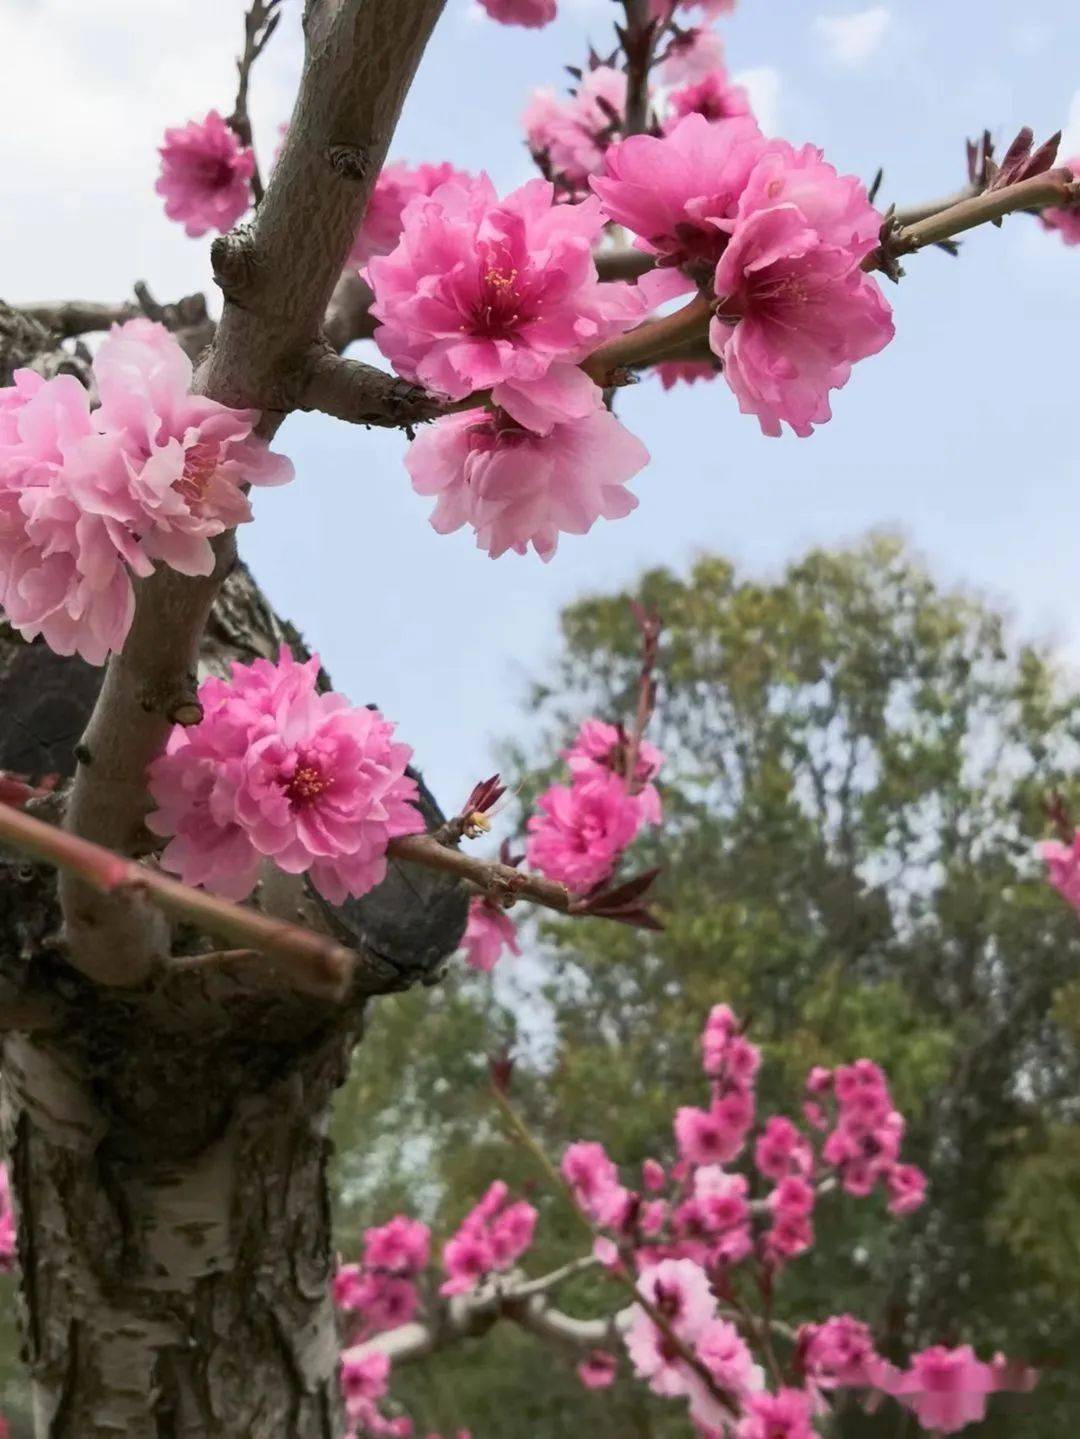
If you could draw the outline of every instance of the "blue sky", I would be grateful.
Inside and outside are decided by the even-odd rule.
[[[634,485],[641,506],[630,518],[564,541],[551,565],[511,555],[492,563],[465,535],[435,536],[401,466],[404,437],[356,430],[316,416],[291,417],[278,438],[298,467],[294,486],[257,497],[256,518],[240,547],[274,602],[319,648],[339,687],[357,701],[375,700],[396,721],[446,806],[491,766],[492,742],[521,728],[524,685],[555,651],[559,607],[580,594],[626,584],[646,565],[686,566],[701,550],[719,550],[766,574],[814,543],[842,543],[879,524],[902,529],[942,576],[982,590],[1014,613],[1023,628],[1080,655],[1080,631],[1070,602],[1080,533],[1080,452],[1077,441],[1080,256],[1020,216],[998,231],[977,232],[956,262],[936,252],[915,258],[895,291],[898,338],[836,397],[834,420],[809,440],[766,440],[721,383],[668,393],[645,381],[622,399],[621,418],[647,442],[654,459]],[[206,250],[165,221],[153,192],[154,149],[164,125],[229,104],[242,0],[155,0],[151,15],[141,0],[4,0],[0,44],[12,85],[0,101],[0,143],[9,221],[0,231],[0,293],[6,298],[120,298],[142,277],[164,298],[206,285]],[[884,198],[912,201],[950,190],[963,180],[963,139],[987,126],[1005,142],[1025,122],[1042,137],[1072,119],[1074,152],[1080,152],[1080,9],[1073,0],[949,0],[936,6],[904,0],[873,6],[821,0],[745,0],[724,28],[731,70],[750,72],[777,134],[822,145],[834,164],[867,177],[885,166]],[[392,155],[487,169],[502,190],[530,177],[518,119],[531,87],[563,85],[561,66],[610,45],[613,0],[561,0],[559,21],[541,33],[507,29],[476,15],[467,0],[450,0],[407,107]],[[256,120],[266,154],[287,111],[299,64],[299,0],[286,0],[286,20],[254,81]],[[56,101],[39,122],[41,69],[47,54]]]

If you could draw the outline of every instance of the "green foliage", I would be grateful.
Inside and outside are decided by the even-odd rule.
[[[910,1124],[909,1151],[931,1174],[931,1201],[919,1217],[893,1222],[878,1201],[837,1200],[821,1210],[816,1251],[788,1270],[777,1300],[781,1314],[809,1318],[850,1309],[877,1323],[889,1348],[965,1340],[1052,1362],[1080,1345],[1078,1141],[1080,924],[1046,884],[1031,853],[1050,790],[1078,800],[1080,701],[1039,649],[1015,646],[1001,616],[972,598],[941,591],[893,538],[875,537],[849,552],[812,552],[770,583],[742,579],[726,560],[706,556],[684,577],[663,569],[646,574],[632,595],[664,616],[655,740],[667,754],[664,833],[638,842],[633,866],[662,862],[663,934],[645,934],[598,921],[542,920],[515,992],[468,977],[440,992],[380,1007],[339,1120],[348,1215],[354,1225],[418,1203],[445,1229],[496,1173],[525,1184],[537,1175],[500,1133],[484,1100],[483,1055],[527,1032],[514,1092],[552,1151],[575,1137],[601,1138],[626,1166],[669,1154],[672,1109],[703,1095],[695,1041],[708,1005],[724,999],[749,1018],[767,1056],[761,1086],[765,1106],[795,1109],[806,1068],[869,1054],[884,1064]],[[451,1382],[459,1421],[486,1435],[562,1436],[584,1421],[604,1433],[686,1434],[685,1420],[629,1391],[607,1410],[524,1336],[497,1333],[468,1353],[441,1358],[407,1381],[422,1423],[436,1423],[425,1385]],[[637,675],[638,638],[626,594],[587,598],[564,612],[562,658],[530,698],[550,729],[521,793],[527,804],[580,719],[628,715]],[[1080,1385],[1064,1362],[1022,1411],[988,1422],[984,1435],[1059,1436],[1080,1421]],[[538,1265],[567,1258],[576,1242],[560,1200],[546,1198]],[[845,1416],[845,1432],[866,1432],[857,1416]]]

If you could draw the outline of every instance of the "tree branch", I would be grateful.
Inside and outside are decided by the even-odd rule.
[[[649,0],[622,0],[625,16],[625,26],[618,29],[626,59],[627,91],[623,134],[629,136],[645,132],[649,125],[649,80],[654,57],[656,42],[662,28],[661,22],[652,18]]]
[[[283,963],[296,986],[322,996],[341,998],[352,975],[356,956],[329,938],[184,885],[156,870],[126,859],[0,801],[0,840],[75,877],[84,885],[109,897],[125,896],[137,902],[146,901],[173,918],[191,924],[230,943],[268,955]],[[105,982],[134,985],[146,979],[149,969],[132,965],[121,955],[113,976],[105,971],[93,976]]]
[[[254,166],[251,182],[253,199],[256,206],[260,204],[265,193],[255,152],[248,106],[248,94],[251,69],[275,31],[280,19],[279,0],[254,0],[245,15],[245,38],[243,52],[237,61],[238,87],[234,109],[227,122],[242,144],[252,151]]]
[[[224,314],[196,384],[197,391],[228,405],[263,409],[259,433],[268,440],[304,389],[307,359],[386,154],[408,88],[446,0],[318,0],[305,11],[306,53],[300,91],[282,150],[252,224],[214,242],[211,253],[216,279],[225,296]],[[125,855],[135,851],[146,810],[145,769],[164,744],[170,726],[157,697],[188,688],[196,667],[198,643],[214,597],[233,560],[235,542],[231,533],[216,541],[216,570],[207,578],[187,578],[165,567],[137,585],[135,618],[123,653],[112,658],[84,740],[90,759],[76,774],[67,823],[74,832]],[[146,967],[148,938],[131,919],[131,907],[94,891],[77,878],[61,876],[61,894],[74,963],[89,974]]]
[[[516,869],[496,861],[485,861],[442,843],[432,835],[412,835],[391,840],[389,850],[391,856],[456,875],[472,884],[497,903],[508,905],[521,897],[545,907],[564,913],[574,913],[575,899],[565,887],[536,874]]]

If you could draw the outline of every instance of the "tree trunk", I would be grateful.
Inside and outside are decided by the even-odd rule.
[[[333,1263],[327,1179],[329,1104],[346,1073],[370,995],[433,980],[464,928],[465,900],[459,888],[438,874],[398,865],[374,894],[334,911],[293,877],[267,874],[256,898],[263,908],[334,932],[363,953],[362,984],[344,1006],[287,989],[262,958],[241,955],[205,962],[206,940],[180,927],[174,937],[175,953],[188,959],[137,991],[96,988],[66,963],[52,873],[0,852],[0,998],[16,996],[42,1015],[29,1033],[9,1033],[3,1044],[2,1119],[16,1204],[25,1352],[33,1383],[35,1432],[42,1439],[234,1439],[338,1439],[344,1431],[337,1385],[338,1336],[329,1292]],[[101,673],[0,632],[0,767],[29,775],[71,774],[74,749]],[[300,637],[276,618],[241,565],[227,581],[206,636],[204,662],[219,673],[229,660],[274,655],[281,640],[303,654]],[[63,785],[36,807],[45,818],[61,818]],[[424,790],[429,823],[442,818]]]

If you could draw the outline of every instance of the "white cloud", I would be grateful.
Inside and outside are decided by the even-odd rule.
[[[1080,90],[1076,90],[1071,99],[1067,121],[1064,127],[1059,155],[1061,160],[1066,161],[1080,154]]]
[[[753,112],[763,132],[767,135],[776,135],[779,131],[779,103],[781,80],[779,72],[772,67],[763,66],[744,70],[732,75],[732,80],[747,90]]]
[[[865,10],[842,16],[818,16],[814,22],[814,28],[824,43],[828,56],[836,63],[854,68],[864,65],[880,47],[892,23],[892,14],[886,6],[875,6]]]

